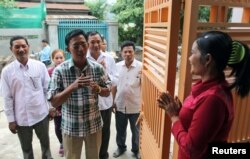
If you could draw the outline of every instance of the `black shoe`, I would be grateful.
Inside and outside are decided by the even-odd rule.
[[[127,149],[119,149],[119,148],[113,153],[113,157],[116,158],[123,154],[126,150]]]
[[[138,153],[134,153],[134,156],[135,154],[136,159],[141,159],[141,156],[139,152]]]

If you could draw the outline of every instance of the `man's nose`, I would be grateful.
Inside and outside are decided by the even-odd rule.
[[[84,50],[84,46],[80,45],[79,46],[78,50]]]
[[[19,47],[18,51],[21,52],[19,51],[24,51],[24,48],[23,47]]]
[[[100,44],[96,42],[95,44],[94,42],[94,46],[97,47],[100,45]]]

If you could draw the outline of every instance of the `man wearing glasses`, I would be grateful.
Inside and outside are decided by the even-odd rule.
[[[68,33],[65,38],[66,50],[71,53],[72,58],[64,62],[54,69],[48,93],[48,98],[51,102],[52,106],[57,107],[62,105],[62,121],[63,143],[66,159],[81,159],[81,154],[83,142],[85,142],[86,159],[99,159],[99,153],[101,142],[101,132],[103,124],[100,112],[98,106],[98,95],[103,96],[109,96],[110,92],[106,85],[105,80],[101,79],[104,75],[104,68],[99,64],[86,58],[88,48],[87,37],[85,33],[79,28]]]

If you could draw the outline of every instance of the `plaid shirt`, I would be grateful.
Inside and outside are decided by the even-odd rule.
[[[62,104],[62,129],[65,134],[72,136],[86,136],[90,134],[94,133],[101,129],[103,124],[98,106],[98,95],[91,92],[91,87],[84,87],[74,91],[68,99],[67,101]],[[104,71],[102,66],[98,63],[87,60],[87,65],[81,70],[74,65],[74,64],[71,58],[60,65],[56,67],[53,73],[49,86],[48,97],[48,101],[56,94],[62,91],[75,81],[79,76],[83,73],[88,76],[89,76],[101,86],[105,88],[105,84],[102,79],[104,75]]]

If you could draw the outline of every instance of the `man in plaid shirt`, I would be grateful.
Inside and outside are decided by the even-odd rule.
[[[98,105],[98,95],[103,96],[109,96],[110,92],[106,86],[104,78],[105,76],[103,67],[99,64],[91,61],[86,58],[88,48],[87,37],[83,30],[77,29],[68,33],[65,38],[66,47],[67,51],[71,53],[72,58],[64,62],[55,68],[50,82],[48,94],[48,98],[51,102],[52,106],[56,107],[62,105],[62,121],[63,143],[65,150],[65,155],[66,159],[80,159],[83,141],[85,142],[86,152],[86,159],[99,159],[99,152],[101,141],[101,130],[103,125]]]

